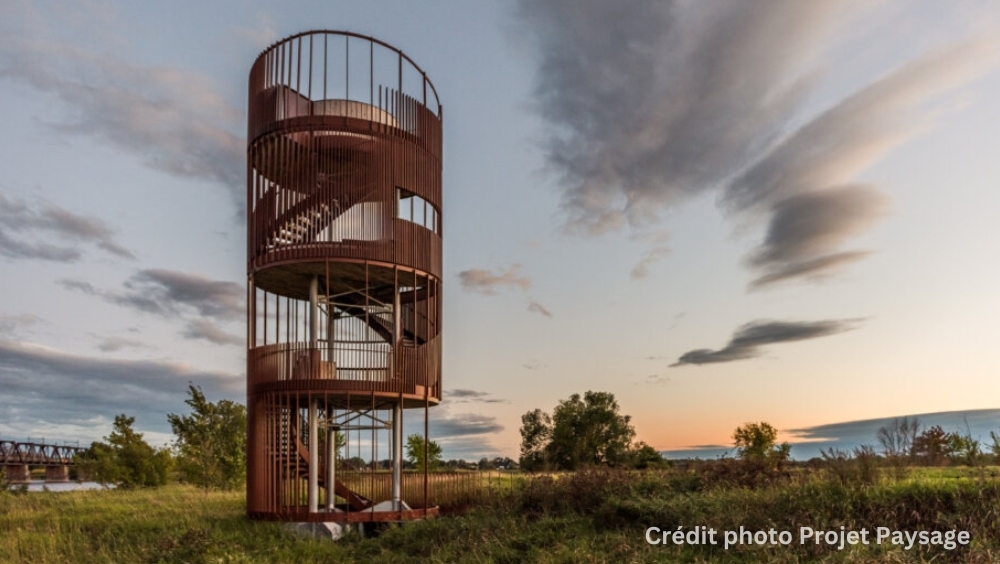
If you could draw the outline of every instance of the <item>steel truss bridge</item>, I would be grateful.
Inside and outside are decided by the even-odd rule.
[[[68,481],[68,467],[74,465],[74,455],[87,449],[83,447],[60,444],[53,444],[42,442],[24,442],[5,440],[0,440],[0,465],[10,482],[26,482],[30,480],[29,467],[34,466],[43,466],[46,470],[46,481]]]
[[[83,447],[43,443],[10,441],[4,440],[0,442],[0,465],[66,466],[74,463],[73,459],[75,454],[85,450]]]

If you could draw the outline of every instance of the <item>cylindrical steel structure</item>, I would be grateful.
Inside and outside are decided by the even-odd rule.
[[[248,341],[247,364],[248,446],[247,506],[250,517],[299,521],[397,520],[434,514],[426,499],[408,499],[388,512],[364,493],[378,490],[374,471],[348,481],[360,464],[398,468],[403,431],[392,424],[401,409],[419,409],[424,414],[441,399],[442,114],[435,89],[422,70],[400,50],[374,38],[338,31],[315,31],[292,36],[269,47],[255,60],[249,79],[247,254],[248,258]],[[342,462],[330,441],[344,440]],[[324,490],[322,505],[316,488]]]

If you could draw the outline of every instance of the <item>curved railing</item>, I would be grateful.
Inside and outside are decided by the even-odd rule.
[[[441,356],[440,338],[435,338],[420,346],[397,346],[395,352],[387,346],[383,347],[367,346],[354,349],[340,344],[314,347],[307,343],[277,343],[250,348],[248,352],[248,381],[250,391],[276,383],[297,383],[306,389],[320,389],[330,392],[341,390],[345,392],[370,391],[384,393],[422,395],[426,391],[430,398],[437,400],[440,396]]]
[[[340,117],[389,126],[414,135],[439,155],[441,106],[435,87],[420,67],[401,50],[374,38],[344,31],[312,31],[290,37],[273,44],[260,54],[250,71],[249,90],[249,142],[273,129],[276,122],[300,118],[323,117]]]

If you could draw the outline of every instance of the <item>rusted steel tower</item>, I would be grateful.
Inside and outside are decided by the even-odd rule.
[[[442,114],[436,91],[424,72],[402,51],[376,39],[342,31],[313,31],[286,38],[264,50],[252,67],[249,79],[248,168],[248,349],[247,356],[248,448],[247,506],[251,518],[297,521],[353,522],[413,519],[437,513],[428,496],[428,474],[402,474],[404,412],[423,415],[407,419],[412,430],[416,420],[427,444],[427,410],[441,398]]]

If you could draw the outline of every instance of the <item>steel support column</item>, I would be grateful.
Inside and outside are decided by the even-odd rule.
[[[314,513],[318,511],[318,475],[319,471],[318,422],[318,414],[319,404],[318,400],[311,400],[309,405],[308,426],[308,448],[309,452],[308,489],[308,504],[310,513]]]
[[[333,427],[327,427],[327,433],[326,484],[326,507],[327,511],[333,511],[335,508],[336,492],[335,494],[336,443],[336,438],[337,430]]]
[[[393,450],[392,461],[392,484],[391,497],[392,505],[394,510],[401,510],[401,494],[402,486],[401,481],[402,459],[403,448],[402,444],[403,438],[402,424],[403,410],[401,401],[393,404],[392,431],[392,446]]]
[[[309,459],[308,494],[309,512],[314,513],[318,511],[319,448],[318,441],[318,412],[320,408],[319,400],[311,400],[309,407],[309,434],[308,439]],[[309,336],[310,348],[309,352],[310,366],[310,375],[314,378],[319,376],[315,371],[319,371],[318,354],[318,276],[313,276],[310,282],[309,291]]]

